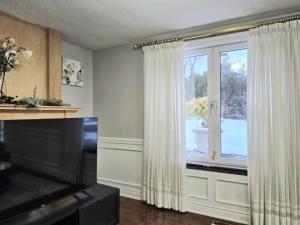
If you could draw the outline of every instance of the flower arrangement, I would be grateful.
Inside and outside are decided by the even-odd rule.
[[[3,87],[5,80],[6,73],[10,71],[20,64],[20,59],[23,58],[28,61],[32,56],[32,51],[27,50],[23,47],[16,47],[14,38],[6,37],[0,41],[0,79],[1,83],[0,90],[0,104],[10,104],[23,105],[31,107],[48,106],[71,106],[68,104],[64,103],[59,99],[44,99],[38,98],[37,93],[37,87],[34,88],[32,97],[28,97],[20,99],[18,99],[18,96],[14,97],[4,95]]]
[[[197,119],[201,119],[201,125],[203,128],[207,128],[208,126],[208,98],[206,97],[201,97],[194,99],[186,103],[186,112],[188,115],[196,117]]]
[[[6,72],[8,72],[15,68],[19,63],[19,58],[22,57],[26,60],[30,59],[32,55],[32,51],[28,50],[27,50],[23,47],[16,47],[14,38],[7,37],[1,40],[0,41],[0,71],[1,81],[0,94],[0,98],[4,97],[5,98],[3,91],[3,84],[4,86]]]

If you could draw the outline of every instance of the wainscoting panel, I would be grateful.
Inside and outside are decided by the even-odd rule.
[[[141,191],[142,167],[142,158],[143,140],[138,139],[114,138],[100,137],[98,145],[98,181],[101,183],[117,187],[119,188],[123,196],[136,199],[140,199]]]
[[[186,169],[186,179],[188,202],[188,211],[195,213],[246,224],[248,223],[249,211],[247,176],[227,174],[200,170]],[[139,200],[141,199],[143,148],[143,139],[134,139],[107,137],[100,137],[98,147],[98,182],[108,185],[117,187],[121,190],[121,195],[127,197]]]
[[[191,176],[187,176],[187,185],[189,196],[190,197],[197,199],[208,200],[209,198],[209,189],[208,184],[209,186],[209,181],[207,177]]]
[[[248,199],[246,194],[244,193],[247,193],[248,187],[247,183],[241,182],[234,182],[230,180],[226,180],[216,179],[216,202],[239,206],[244,207],[248,207],[249,205]]]
[[[187,173],[188,199],[188,210],[195,213],[201,214],[246,224],[248,223],[249,212],[248,193],[247,176],[236,175],[214,172],[198,170],[187,169]],[[199,185],[199,179],[207,178],[208,185],[207,183],[208,191],[208,199],[206,200],[202,197],[205,192],[205,188],[199,186],[196,188],[198,183]],[[195,190],[195,187],[197,192],[190,190]],[[198,180],[195,180],[196,177]]]

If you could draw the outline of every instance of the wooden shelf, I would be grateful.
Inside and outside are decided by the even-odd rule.
[[[44,119],[65,118],[71,118],[75,116],[73,115],[81,109],[79,108],[70,107],[56,106],[43,106],[36,108],[25,106],[16,105],[10,104],[0,104],[0,120],[7,120],[28,119]]]

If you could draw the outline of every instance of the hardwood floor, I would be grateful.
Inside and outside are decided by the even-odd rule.
[[[120,203],[121,207],[120,212],[120,225],[211,225],[213,220],[224,222],[231,225],[240,225],[232,222],[228,222],[213,218],[196,214],[190,213],[180,213],[170,210],[159,209],[153,206],[150,206],[143,202],[127,198],[121,197]]]

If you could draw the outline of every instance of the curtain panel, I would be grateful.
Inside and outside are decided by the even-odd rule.
[[[300,21],[292,21],[292,22],[269,25],[260,27],[250,31],[249,49],[248,88],[248,128],[249,176],[251,219],[251,225],[300,225],[300,215]]]
[[[156,45],[143,47],[144,57],[144,156],[143,185],[143,198],[147,203],[161,208],[172,209],[182,211],[186,210],[186,203],[184,175],[185,168],[184,125],[184,55],[183,41],[167,43]]]

